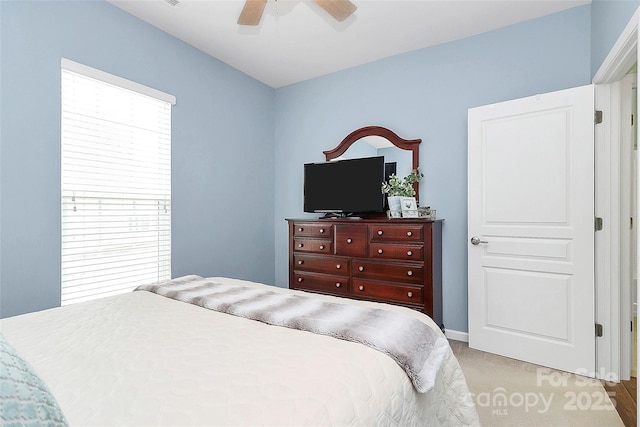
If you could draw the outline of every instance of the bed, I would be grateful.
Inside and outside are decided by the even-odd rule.
[[[384,425],[407,426],[479,426],[478,417],[462,372],[448,345],[429,391],[420,393],[401,365],[389,355],[360,343],[286,327],[280,327],[187,303],[145,290],[139,290],[120,295],[0,320],[0,332],[10,347],[29,364],[51,393],[70,426],[223,425],[303,426],[308,425],[362,426]],[[432,320],[423,314],[403,307],[312,294],[223,277],[206,278],[213,283],[312,298],[327,304],[340,304],[398,313],[419,320],[443,337],[442,333]]]

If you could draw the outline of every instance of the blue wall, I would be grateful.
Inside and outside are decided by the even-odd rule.
[[[443,231],[443,264],[444,324],[449,329],[467,332],[467,108],[590,83],[590,6],[584,6],[465,39],[408,53],[276,90],[275,154],[276,162],[275,182],[276,194],[275,215],[276,283],[287,283],[287,230],[284,218],[302,216],[302,165],[306,162],[323,161],[322,151],[332,148],[350,132],[365,125],[381,125],[389,128],[405,138],[422,138],[420,164],[426,174],[420,185],[420,204],[432,206],[445,221]]]
[[[60,58],[64,57],[149,86],[177,96],[177,103],[172,112],[172,276],[187,274],[226,275],[270,283],[274,282],[273,214],[274,144],[274,90],[269,87],[105,2],[69,1],[4,1],[0,2],[1,113],[0,212],[0,313],[2,317],[58,306],[60,298]]]

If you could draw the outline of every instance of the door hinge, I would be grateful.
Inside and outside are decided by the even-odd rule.
[[[596,322],[595,327],[595,336],[598,337],[602,337],[603,335],[603,328],[602,324],[597,324]]]
[[[595,231],[601,231],[603,228],[603,219],[600,217],[595,217],[594,225],[595,227]]]
[[[603,119],[603,111],[601,110],[595,110],[595,114],[594,118],[595,124],[599,124],[602,123]]]

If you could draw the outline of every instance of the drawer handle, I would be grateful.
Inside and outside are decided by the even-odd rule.
[[[378,254],[382,254],[383,253],[383,249],[378,249],[377,253],[378,251]]]
[[[359,286],[359,290],[362,291],[364,291],[364,286],[360,285],[362,286]]]
[[[305,231],[304,230],[304,228],[303,227],[299,227],[298,231],[301,232]]]
[[[410,298],[414,297],[413,296],[413,293],[412,292],[408,292],[407,296]]]
[[[408,251],[407,254],[407,256],[412,256],[413,255],[412,251]]]
[[[410,231],[408,231],[407,234],[408,237],[411,237],[413,233]]]
[[[363,266],[359,266],[358,269],[360,272],[364,271],[364,267]]]
[[[335,284],[336,288],[340,288],[341,287],[341,283],[338,282]]]
[[[319,231],[321,234],[325,232],[325,230],[324,229],[320,229]]]
[[[413,273],[410,269],[407,273],[408,276],[412,276],[413,274]]]
[[[300,248],[304,247],[304,244],[303,243],[299,243],[298,247],[299,245],[299,249]]]
[[[304,263],[304,261],[303,260],[299,260],[298,263],[299,265],[303,265]]]
[[[381,230],[380,230],[376,233],[380,236],[384,235],[383,234],[383,231]]]
[[[350,244],[352,243],[352,239],[351,238],[347,238],[346,241],[349,245]]]
[[[341,269],[341,264],[337,264],[336,267],[337,269]]]
[[[320,250],[324,250],[325,246],[324,245],[320,245],[319,248]]]
[[[303,282],[303,278],[301,277],[300,277],[297,279],[299,283]]]

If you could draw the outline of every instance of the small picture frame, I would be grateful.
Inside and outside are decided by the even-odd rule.
[[[419,215],[420,218],[429,219],[435,221],[436,219],[436,210],[429,207],[418,207],[418,211]]]
[[[419,216],[417,205],[415,197],[402,197],[401,202],[402,218],[418,218]]]

